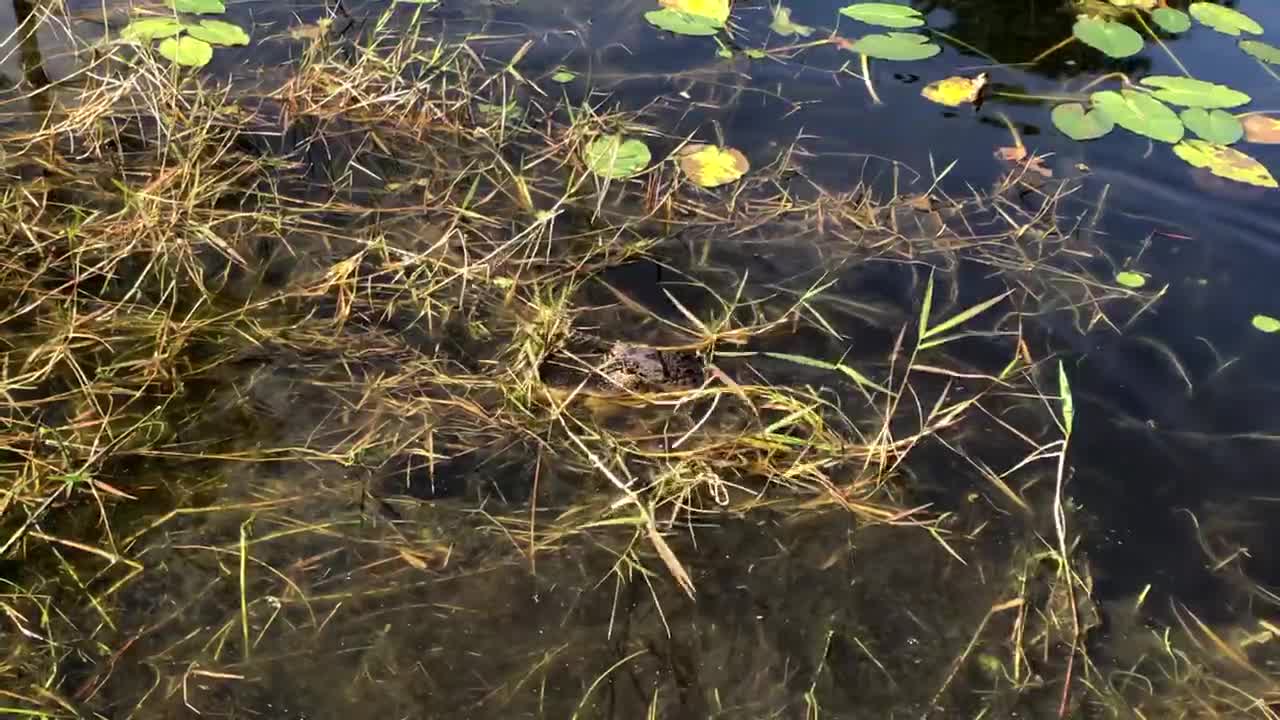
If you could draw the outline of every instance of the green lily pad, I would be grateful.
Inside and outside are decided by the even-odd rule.
[[[1246,104],[1252,100],[1249,95],[1226,86],[1185,77],[1156,75],[1143,78],[1140,82],[1146,86],[1156,88],[1152,94],[1157,98],[1167,103],[1190,107],[1213,108],[1230,108]]]
[[[212,58],[212,46],[202,40],[188,36],[166,38],[159,45],[157,50],[162,56],[179,65],[190,67],[202,67],[210,62]]]
[[[850,5],[840,9],[839,13],[848,17],[865,23],[894,28],[907,28],[923,26],[926,22],[920,12],[909,6],[889,3],[865,2]]]
[[[1222,33],[1233,36],[1238,36],[1243,32],[1254,34],[1260,34],[1264,31],[1261,25],[1245,14],[1237,10],[1207,2],[1193,2],[1189,8],[1190,14],[1198,21]]]
[[[1205,168],[1218,177],[1260,187],[1277,188],[1277,183],[1266,167],[1250,156],[1232,148],[1196,139],[1189,139],[1174,146],[1175,153],[1186,162],[1196,167]]]
[[[711,36],[717,34],[723,27],[723,23],[717,23],[714,19],[704,16],[691,14],[668,8],[646,12],[644,16],[649,23],[660,29],[677,34],[692,36]]]
[[[557,83],[564,84],[571,82],[577,78],[577,74],[574,72],[564,68],[560,68],[550,76],[550,80]]]
[[[1161,7],[1153,10],[1151,14],[1152,20],[1162,29],[1172,34],[1183,33],[1191,28],[1191,18],[1183,11],[1167,7]]]
[[[1181,112],[1180,117],[1185,127],[1204,140],[1221,145],[1230,145],[1240,140],[1244,134],[1244,127],[1236,117],[1227,111],[1219,109],[1208,110],[1201,108],[1190,108]]]
[[[183,28],[182,24],[175,18],[168,17],[162,18],[156,17],[138,19],[133,21],[121,31],[120,38],[132,41],[149,41],[174,36],[181,32]]]
[[[1146,285],[1147,280],[1144,275],[1130,271],[1123,271],[1116,274],[1115,281],[1122,286],[1131,289],[1138,289]]]
[[[191,36],[214,45],[231,46],[240,46],[247,45],[250,39],[248,34],[237,25],[219,20],[201,20],[199,25],[186,26],[187,33]]]
[[[1086,17],[1078,20],[1073,27],[1073,35],[1086,44],[1114,58],[1122,58],[1131,56],[1141,51],[1144,45],[1142,37],[1134,30],[1120,23],[1099,18]]]
[[[588,143],[584,151],[584,161],[592,172],[603,177],[620,179],[630,177],[644,170],[651,160],[651,152],[645,143],[637,139],[627,139],[620,135],[608,135],[596,138]]]
[[[1104,113],[1096,109],[1087,112],[1081,103],[1066,103],[1055,107],[1050,115],[1054,124],[1059,130],[1072,139],[1078,141],[1086,141],[1100,138],[1111,132],[1115,124],[1113,120]]]
[[[768,57],[768,54],[765,50],[757,48],[749,48],[744,51],[744,55],[751,59],[763,59]]]
[[[814,31],[814,27],[793,22],[791,18],[791,8],[779,4],[773,11],[773,19],[770,25],[770,30],[780,35],[788,37],[792,36],[809,37]]]
[[[1184,134],[1184,128],[1178,116],[1168,107],[1155,98],[1148,94],[1129,89],[1118,91],[1104,91],[1093,93],[1091,101],[1096,110],[1100,111],[1118,125],[1130,131],[1153,139],[1173,144],[1180,141]]]
[[[169,6],[180,13],[203,14],[222,14],[226,12],[226,8],[222,0],[169,0]]]
[[[1270,316],[1262,314],[1258,314],[1252,317],[1251,323],[1254,328],[1265,333],[1275,333],[1280,332],[1280,319]]]
[[[927,37],[918,34],[891,32],[892,33],[867,35],[850,45],[849,50],[874,58],[897,61],[909,61],[927,59],[941,52],[941,47],[930,42]]]
[[[1264,62],[1275,64],[1280,64],[1280,48],[1265,42],[1253,40],[1243,40],[1239,42],[1239,47],[1248,54]]]

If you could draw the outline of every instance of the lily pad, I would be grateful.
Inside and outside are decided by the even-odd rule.
[[[716,34],[722,29],[723,25],[703,16],[693,15],[668,8],[646,12],[645,19],[651,24],[663,30],[677,34],[692,36],[711,36]]]
[[[201,67],[209,63],[212,58],[212,46],[202,40],[188,36],[166,38],[159,45],[157,50],[162,56],[179,65],[191,67]]]
[[[1254,34],[1260,34],[1264,31],[1261,25],[1245,14],[1237,10],[1207,2],[1193,2],[1189,8],[1190,14],[1198,21],[1222,33],[1233,36],[1238,36],[1243,32]]]
[[[1201,108],[1190,108],[1181,112],[1180,117],[1185,127],[1204,140],[1221,145],[1230,145],[1240,140],[1244,134],[1244,129],[1240,121],[1232,114],[1224,110],[1218,109],[1208,110]]]
[[[1078,141],[1086,141],[1100,138],[1111,132],[1115,124],[1111,118],[1096,108],[1087,112],[1081,103],[1066,103],[1055,107],[1050,115],[1054,124],[1059,130],[1072,139]]]
[[[1239,47],[1248,54],[1264,62],[1275,64],[1280,64],[1280,48],[1262,41],[1252,40],[1243,40],[1239,42]]]
[[[176,18],[168,17],[154,17],[134,20],[121,31],[120,37],[125,40],[138,41],[147,41],[175,36],[182,31],[183,26]]]
[[[1095,109],[1101,112],[1116,124],[1130,131],[1153,139],[1173,144],[1180,141],[1184,134],[1184,128],[1177,115],[1168,107],[1155,98],[1148,94],[1129,89],[1118,91],[1103,91],[1094,93],[1090,98]]]
[[[784,5],[779,5],[773,9],[773,19],[770,25],[770,30],[780,35],[788,37],[792,36],[809,37],[814,31],[814,27],[793,22],[791,18],[792,9]]]
[[[1131,289],[1138,289],[1146,285],[1147,280],[1144,275],[1130,271],[1123,271],[1116,274],[1115,281],[1122,286]]]
[[[925,36],[913,33],[904,33],[892,32],[884,34],[874,34],[865,36],[850,45],[849,50],[874,58],[898,61],[909,61],[927,59],[941,52],[941,47],[930,42]]]
[[[222,0],[170,0],[169,6],[176,11],[181,13],[202,14],[222,14],[226,12],[226,8]]]
[[[645,143],[637,139],[629,139],[619,135],[600,136],[588,143],[584,151],[584,160],[591,171],[603,177],[619,179],[630,177],[644,170],[651,160],[651,152]]]
[[[987,82],[987,75],[983,73],[973,78],[954,76],[933,82],[924,87],[921,92],[922,96],[933,102],[952,107],[956,107],[976,102]]]
[[[1153,20],[1159,27],[1167,32],[1175,34],[1185,32],[1191,28],[1191,18],[1183,11],[1167,7],[1160,7],[1152,11],[1151,16]]]
[[[1280,332],[1280,319],[1270,316],[1262,314],[1258,314],[1252,317],[1251,323],[1254,328],[1265,333],[1275,333]]]
[[[189,35],[214,45],[233,46],[240,46],[247,45],[250,39],[248,34],[237,25],[219,20],[201,20],[199,25],[187,26],[186,30]]]
[[[571,82],[577,78],[577,74],[574,72],[564,68],[560,68],[550,76],[550,80],[557,83],[563,84]]]
[[[1142,78],[1141,83],[1146,86],[1156,88],[1152,94],[1157,98],[1168,103],[1190,107],[1213,108],[1230,108],[1246,104],[1252,100],[1249,95],[1226,86],[1185,77],[1158,75]]]
[[[1131,56],[1141,51],[1144,45],[1142,37],[1134,30],[1120,23],[1099,18],[1085,17],[1078,20],[1073,27],[1073,35],[1086,44],[1114,58],[1122,58]]]
[[[749,169],[749,160],[737,149],[704,144],[690,144],[681,150],[679,164],[681,169],[697,184],[703,187],[714,187],[734,182],[741,178]]]
[[[865,23],[894,28],[904,28],[919,27],[926,23],[920,12],[909,6],[889,3],[864,2],[849,5],[840,9],[840,14]]]
[[[1280,144],[1280,119],[1273,118],[1263,115],[1249,115],[1242,122],[1245,138],[1248,142],[1263,144]]]
[[[1189,139],[1174,146],[1175,153],[1185,161],[1196,167],[1206,168],[1216,176],[1251,185],[1268,188],[1277,188],[1277,182],[1266,168],[1254,158],[1235,149],[1201,140]]]

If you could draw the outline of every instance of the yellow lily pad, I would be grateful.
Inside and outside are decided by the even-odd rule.
[[[1276,333],[1280,332],[1280,319],[1270,316],[1262,314],[1258,314],[1252,318],[1251,323],[1256,330],[1267,333]]]
[[[1192,139],[1183,141],[1174,146],[1175,153],[1185,161],[1196,167],[1206,168],[1216,176],[1242,183],[1268,188],[1278,188],[1277,182],[1266,167],[1250,156],[1232,148],[1202,140]]]
[[[734,182],[741,178],[750,168],[748,159],[738,149],[705,144],[691,144],[684,147],[679,153],[681,169],[697,184],[703,187],[714,187]]]
[[[662,7],[696,17],[712,19],[718,25],[723,26],[728,20],[730,12],[730,5],[729,0],[659,0]]]
[[[1280,119],[1270,117],[1263,115],[1250,115],[1243,119],[1244,137],[1249,142],[1263,144],[1280,144]]]
[[[930,83],[922,89],[921,94],[927,99],[946,106],[955,107],[976,102],[983,88],[987,82],[987,75],[983,73],[973,78],[954,76]]]

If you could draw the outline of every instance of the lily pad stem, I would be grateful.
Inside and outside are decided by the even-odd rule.
[[[864,53],[860,53],[861,61],[861,67],[864,83],[874,103],[878,105],[883,104],[876,91],[873,84],[869,66],[869,61],[868,56]]]
[[[1135,16],[1145,32],[1155,41],[1174,62],[1186,77],[1194,77],[1172,51],[1150,27],[1145,21],[1140,12],[1134,12]]]
[[[1054,53],[1077,41],[1076,37],[1072,35],[1062,41],[1047,49],[1032,59],[1029,63],[1033,65]]]

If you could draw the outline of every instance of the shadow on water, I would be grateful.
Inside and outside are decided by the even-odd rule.
[[[642,20],[651,3],[443,2],[424,17],[396,8],[391,29],[468,40],[488,101],[518,103],[510,128],[436,75],[426,53],[397,67],[443,98],[437,115],[379,114],[378,105],[412,91],[387,79],[362,104],[333,70],[359,67],[357,40],[371,38],[385,5],[232,6],[230,15],[277,41],[219,51],[211,68],[235,79],[227,106],[175,105],[217,127],[240,111],[253,116],[213,152],[181,135],[219,179],[214,203],[187,211],[245,241],[166,264],[111,256],[70,297],[129,319],[76,337],[102,340],[67,372],[11,390],[5,467],[35,467],[15,489],[65,463],[93,467],[92,504],[69,501],[89,476],[57,475],[67,488],[6,517],[5,608],[29,654],[46,638],[56,672],[12,696],[53,716],[385,717],[1059,717],[1170,717],[1207,702],[1220,717],[1275,717],[1274,614],[1280,503],[1267,469],[1280,466],[1280,420],[1271,378],[1280,354],[1247,320],[1270,310],[1280,208],[1273,195],[1229,186],[1127,136],[1073,146],[1054,131],[1040,102],[996,95],[980,108],[945,109],[918,99],[924,81],[985,68],[1009,95],[1063,94],[1106,72],[1176,73],[1164,54],[1113,62],[1076,43],[1034,65],[1020,65],[1068,37],[1077,8],[1066,2],[918,2],[948,50],[908,69],[873,62],[879,105],[845,69],[853,55],[828,45],[790,58],[717,57],[715,43],[657,33]],[[658,159],[690,137],[740,147],[764,179],[737,194],[686,187],[662,174],[577,195],[558,174],[583,138],[574,111],[592,105],[600,127],[645,133]],[[541,388],[537,374],[565,337],[584,330],[606,346],[623,342],[702,351],[716,392],[600,398],[588,367],[577,387]],[[75,243],[79,229],[170,192],[146,163],[161,125],[115,116],[102,167],[69,153],[66,167],[6,156],[10,175],[49,182],[81,173],[155,183],[129,195],[92,177],[56,187],[41,210],[64,221],[73,206],[94,211],[42,241]],[[901,382],[926,291],[941,319],[1008,289],[1019,291],[911,380],[910,402],[884,410],[875,384]],[[1066,479],[1074,574],[1058,569],[1051,462],[991,480],[1059,435],[1057,355],[1071,377],[1076,412]],[[1229,41],[1199,32],[1168,42],[1181,61],[1268,104],[1280,83],[1247,69]],[[6,296],[5,351],[25,373],[48,351],[35,340],[64,317],[24,312],[25,287]],[[1022,180],[993,151],[1011,142],[1010,126],[1056,175]],[[740,47],[777,47],[766,8],[735,9]],[[158,369],[132,395],[76,391],[151,363]],[[829,29],[840,3],[794,2],[795,20]],[[49,84],[35,44],[22,45],[23,93]],[[1152,292],[1127,293],[1107,285],[1122,267],[1145,272]],[[288,38],[289,28],[332,17],[324,42]],[[1278,29],[1280,11],[1261,3],[1235,4]],[[961,398],[983,407],[958,423],[940,422]],[[72,591],[91,599],[64,613],[49,600]],[[76,36],[101,38],[103,23],[73,20]],[[113,236],[150,238],[154,228],[120,224]],[[1217,676],[1263,697],[1218,694]],[[562,65],[579,74],[563,86],[542,81]],[[70,282],[42,277],[39,292],[55,298]],[[305,84],[290,73],[338,58]],[[1275,148],[1251,146],[1263,164],[1280,167]],[[503,69],[530,38],[518,68],[523,82]],[[1162,642],[1163,627],[1181,628],[1188,640]],[[1019,374],[996,378],[1013,350]],[[243,176],[223,155],[257,164]],[[180,348],[155,343],[181,327]]]

